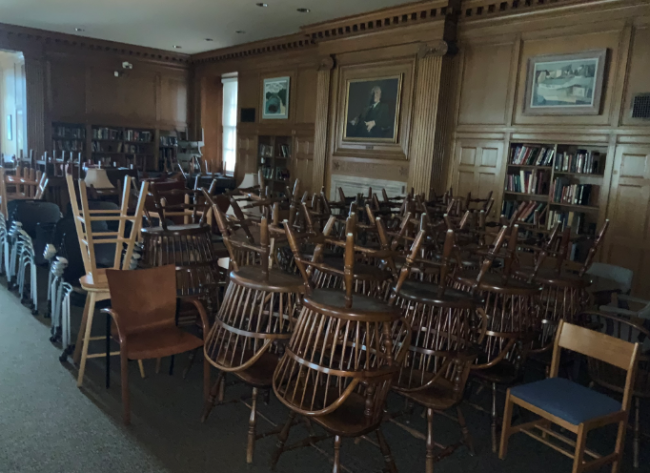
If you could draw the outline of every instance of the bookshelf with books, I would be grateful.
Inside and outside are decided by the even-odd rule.
[[[109,166],[113,165],[127,167],[132,167],[143,170],[157,169],[158,162],[154,160],[156,144],[154,140],[155,131],[150,129],[143,129],[128,127],[113,127],[94,125],[91,128],[91,142],[92,160],[95,164],[100,162],[104,165]]]
[[[273,194],[278,195],[283,195],[286,187],[289,183],[291,176],[289,168],[291,155],[291,144],[292,138],[289,136],[282,136],[260,135],[258,138],[258,164]]]
[[[78,153],[82,153],[82,158],[85,158],[86,146],[86,125],[82,124],[74,124],[58,122],[52,123],[52,151],[60,156],[62,152],[73,153],[78,156]]]
[[[607,160],[607,146],[592,145],[533,143],[512,143],[508,155],[502,210],[502,215],[510,219],[515,212],[520,212],[519,224],[534,226],[539,231],[550,231],[556,223],[570,227],[574,239],[595,234],[601,211],[601,192]],[[580,249],[573,248],[573,259],[582,257]]]
[[[178,162],[178,131],[173,131],[161,130],[159,133],[158,160],[158,170],[163,170],[169,172],[175,169]]]

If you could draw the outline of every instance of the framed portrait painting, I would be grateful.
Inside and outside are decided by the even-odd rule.
[[[528,115],[595,115],[600,113],[600,106],[603,88],[603,80],[607,55],[607,49],[570,54],[550,56],[540,56],[529,59],[526,87],[526,94],[524,108],[524,113]]]
[[[290,77],[280,77],[276,78],[263,79],[263,119],[287,119],[289,115],[290,81]]]
[[[402,88],[402,75],[381,77],[369,79],[347,79],[346,84],[344,109],[345,113],[343,135],[343,141],[383,142],[396,143],[398,138],[400,107]]]

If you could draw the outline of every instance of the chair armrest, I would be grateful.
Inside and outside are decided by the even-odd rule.
[[[631,317],[639,317],[639,311],[628,310],[616,307],[602,305],[598,309],[604,312],[609,313]]]
[[[200,301],[196,296],[183,296],[178,298],[179,300],[187,302],[193,304],[199,313],[201,319],[203,331],[203,336],[206,337],[210,327],[207,313],[203,305]]]
[[[122,326],[121,326],[119,314],[114,309],[110,308],[101,309],[101,312],[111,316],[115,323],[117,328],[119,341],[122,348],[126,347],[126,335]]]

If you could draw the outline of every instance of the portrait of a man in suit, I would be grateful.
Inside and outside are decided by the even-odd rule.
[[[364,81],[349,81],[347,91],[347,109],[344,139],[352,140],[377,141],[395,141],[397,132],[397,115],[399,107],[400,77],[385,79]]]

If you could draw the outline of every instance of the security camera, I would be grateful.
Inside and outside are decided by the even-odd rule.
[[[133,65],[131,63],[127,62],[123,62],[122,65],[123,69],[127,69],[129,70],[133,69]]]

